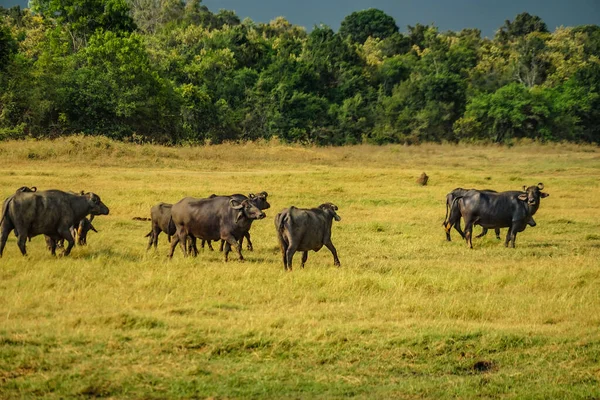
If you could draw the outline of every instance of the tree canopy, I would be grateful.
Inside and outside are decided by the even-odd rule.
[[[441,32],[433,25],[414,24],[401,33],[393,18],[377,8],[354,12],[343,20],[338,32],[327,26],[315,26],[310,32],[280,17],[266,24],[240,18],[232,11],[211,12],[200,0],[31,0],[31,9],[0,9],[0,139],[28,137],[53,137],[72,134],[103,135],[117,139],[163,143],[209,143],[277,138],[282,141],[326,145],[340,145],[356,143],[402,143],[480,141],[507,143],[520,138],[544,141],[600,142],[600,26],[560,27],[551,33],[540,17],[522,13],[500,27],[494,39],[482,38],[479,30],[466,28],[459,32]]]

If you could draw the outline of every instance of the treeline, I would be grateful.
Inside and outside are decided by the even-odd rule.
[[[414,25],[401,34],[393,18],[376,8],[348,14],[337,33],[327,26],[316,26],[310,33],[280,17],[266,24],[241,19],[232,11],[211,12],[197,0],[31,0],[29,9],[0,9],[0,140],[27,137],[53,137],[78,133],[107,136],[119,140],[164,143],[205,143],[276,138],[286,142],[337,145],[360,143],[417,143],[431,141],[483,141],[507,143],[519,138],[547,141],[600,142],[600,26],[561,27],[550,33],[541,18],[524,13],[500,27],[493,39],[482,38],[478,29],[465,29],[459,32],[441,32],[434,26]]]

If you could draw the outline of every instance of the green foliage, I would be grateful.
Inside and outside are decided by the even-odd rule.
[[[344,18],[341,24],[339,33],[343,38],[348,36],[355,42],[363,44],[369,37],[381,39],[387,38],[398,32],[398,28],[393,18],[382,11],[371,7],[370,9],[354,12]]]
[[[32,10],[2,10],[0,24],[0,127],[35,137],[53,137],[78,132],[128,140],[174,143],[194,143],[268,139],[276,137],[289,142],[339,145],[369,141],[377,143],[415,143],[465,140],[506,141],[522,137],[538,140],[567,140],[599,143],[598,80],[600,29],[596,26],[559,28],[551,34],[540,18],[523,13],[506,22],[492,41],[475,29],[440,33],[434,25],[415,24],[400,34],[393,18],[374,8],[347,15],[337,33],[328,26],[317,26],[309,33],[280,16],[267,24],[240,19],[233,11],[222,10],[214,14],[199,0],[31,0]]]
[[[505,41],[526,36],[534,32],[539,32],[544,33],[548,32],[547,26],[539,16],[533,16],[528,13],[524,12],[517,15],[514,21],[506,20],[504,25],[499,30],[497,33],[496,38],[501,41]]]
[[[522,84],[513,83],[503,87],[491,94],[483,94],[472,99],[466,109],[464,117],[457,121],[455,128],[458,137],[462,139],[491,140],[495,142],[508,142],[515,138],[539,138],[539,132],[545,134],[541,139],[551,139],[546,120],[549,114],[549,109],[543,97],[539,93],[527,90]]]
[[[136,34],[125,36],[118,36],[111,32],[99,33],[91,37],[89,45],[76,55],[75,61],[79,67],[68,78],[60,93],[64,103],[60,106],[72,131],[93,134],[100,134],[119,139],[124,139],[136,135],[161,141],[169,141],[175,125],[172,115],[179,110],[171,86],[153,70],[141,37]]]

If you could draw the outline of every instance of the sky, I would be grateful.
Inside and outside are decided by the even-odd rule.
[[[314,25],[325,24],[337,31],[342,20],[352,12],[372,8],[378,8],[394,18],[401,32],[407,32],[407,26],[419,23],[426,25],[433,24],[441,31],[459,31],[464,28],[479,28],[484,36],[493,37],[497,29],[503,25],[505,20],[513,20],[518,13],[525,12],[541,17],[551,31],[560,26],[573,26],[591,24],[600,25],[600,0],[203,0],[203,4],[207,6],[211,11],[216,12],[220,9],[234,10],[241,20],[248,17],[257,22],[268,22],[279,16],[283,16],[293,24],[304,26],[310,31]],[[0,5],[8,7],[18,4],[25,8],[27,4],[27,0],[0,0]]]

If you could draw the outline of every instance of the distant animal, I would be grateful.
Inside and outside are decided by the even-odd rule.
[[[215,196],[217,197],[203,199],[187,197],[172,206],[171,213],[171,218],[176,228],[176,233],[171,243],[170,257],[172,257],[176,246],[179,242],[185,257],[189,253],[186,244],[187,237],[191,235],[196,239],[207,240],[226,240],[224,252],[226,262],[228,259],[228,255],[232,247],[236,248],[240,261],[244,260],[238,241],[248,232],[253,221],[257,219],[263,219],[266,215],[248,199],[242,201],[226,196]],[[192,255],[198,255],[194,244],[192,251]]]
[[[419,184],[423,186],[427,185],[428,180],[429,178],[425,172],[424,171],[416,181]]]
[[[26,256],[26,238],[43,234],[49,236],[53,241],[51,251],[54,256],[58,239],[65,239],[69,243],[63,255],[69,255],[75,242],[70,229],[88,214],[97,215],[107,215],[109,211],[108,207],[103,203],[98,195],[90,192],[83,195],[78,195],[56,190],[46,190],[48,191],[25,192],[18,192],[4,203],[0,223],[0,256],[2,255],[8,235],[13,229],[19,233],[17,244],[22,254]]]
[[[265,210],[270,208],[270,205],[267,200],[268,194],[266,191],[264,191],[257,194],[250,193],[247,197],[242,194],[235,194],[228,196],[223,196],[226,197],[235,198],[236,200],[241,201],[248,199],[258,208],[261,210]],[[245,237],[247,240],[247,248],[249,251],[253,251],[253,245],[250,239],[250,235],[249,230],[244,237],[240,239],[239,246],[242,246],[244,238]],[[223,251],[225,241],[221,239],[220,251]],[[201,246],[203,249],[206,241],[202,240]],[[209,198],[220,197],[214,194],[213,193]],[[210,241],[208,241],[209,248],[213,250],[210,245]]]
[[[331,229],[333,219],[340,222],[341,218],[337,213],[338,207],[331,203],[325,203],[315,208],[307,209],[303,209],[292,206],[283,210],[275,216],[275,225],[280,245],[285,270],[292,270],[292,265],[293,257],[296,251],[303,251],[301,268],[303,269],[308,257],[308,251],[319,251],[324,245],[330,250],[333,256],[335,266],[340,266],[340,262],[338,256],[337,251],[331,240]]]
[[[472,249],[472,225],[477,224],[485,228],[509,228],[505,242],[507,248],[511,242],[514,249],[517,232],[523,232],[527,225],[537,226],[532,217],[539,207],[541,199],[550,195],[542,192],[544,185],[540,183],[536,186],[524,187],[524,192],[514,191],[510,192],[492,193],[477,191],[470,191],[457,199],[461,214],[465,221],[465,237],[468,247]]]
[[[477,190],[475,189],[470,189],[456,188],[446,195],[446,216],[443,225],[446,231],[446,237],[447,241],[451,241],[450,231],[453,226],[463,239],[466,237],[461,229],[460,221],[461,217],[459,209],[457,205],[453,208],[453,204],[454,200],[462,196],[471,190]],[[488,230],[487,228],[483,228],[482,232],[475,237],[480,238],[486,235]],[[500,229],[496,228],[495,231],[497,239],[500,239]],[[488,189],[484,189],[483,192],[496,193],[496,191]]]

